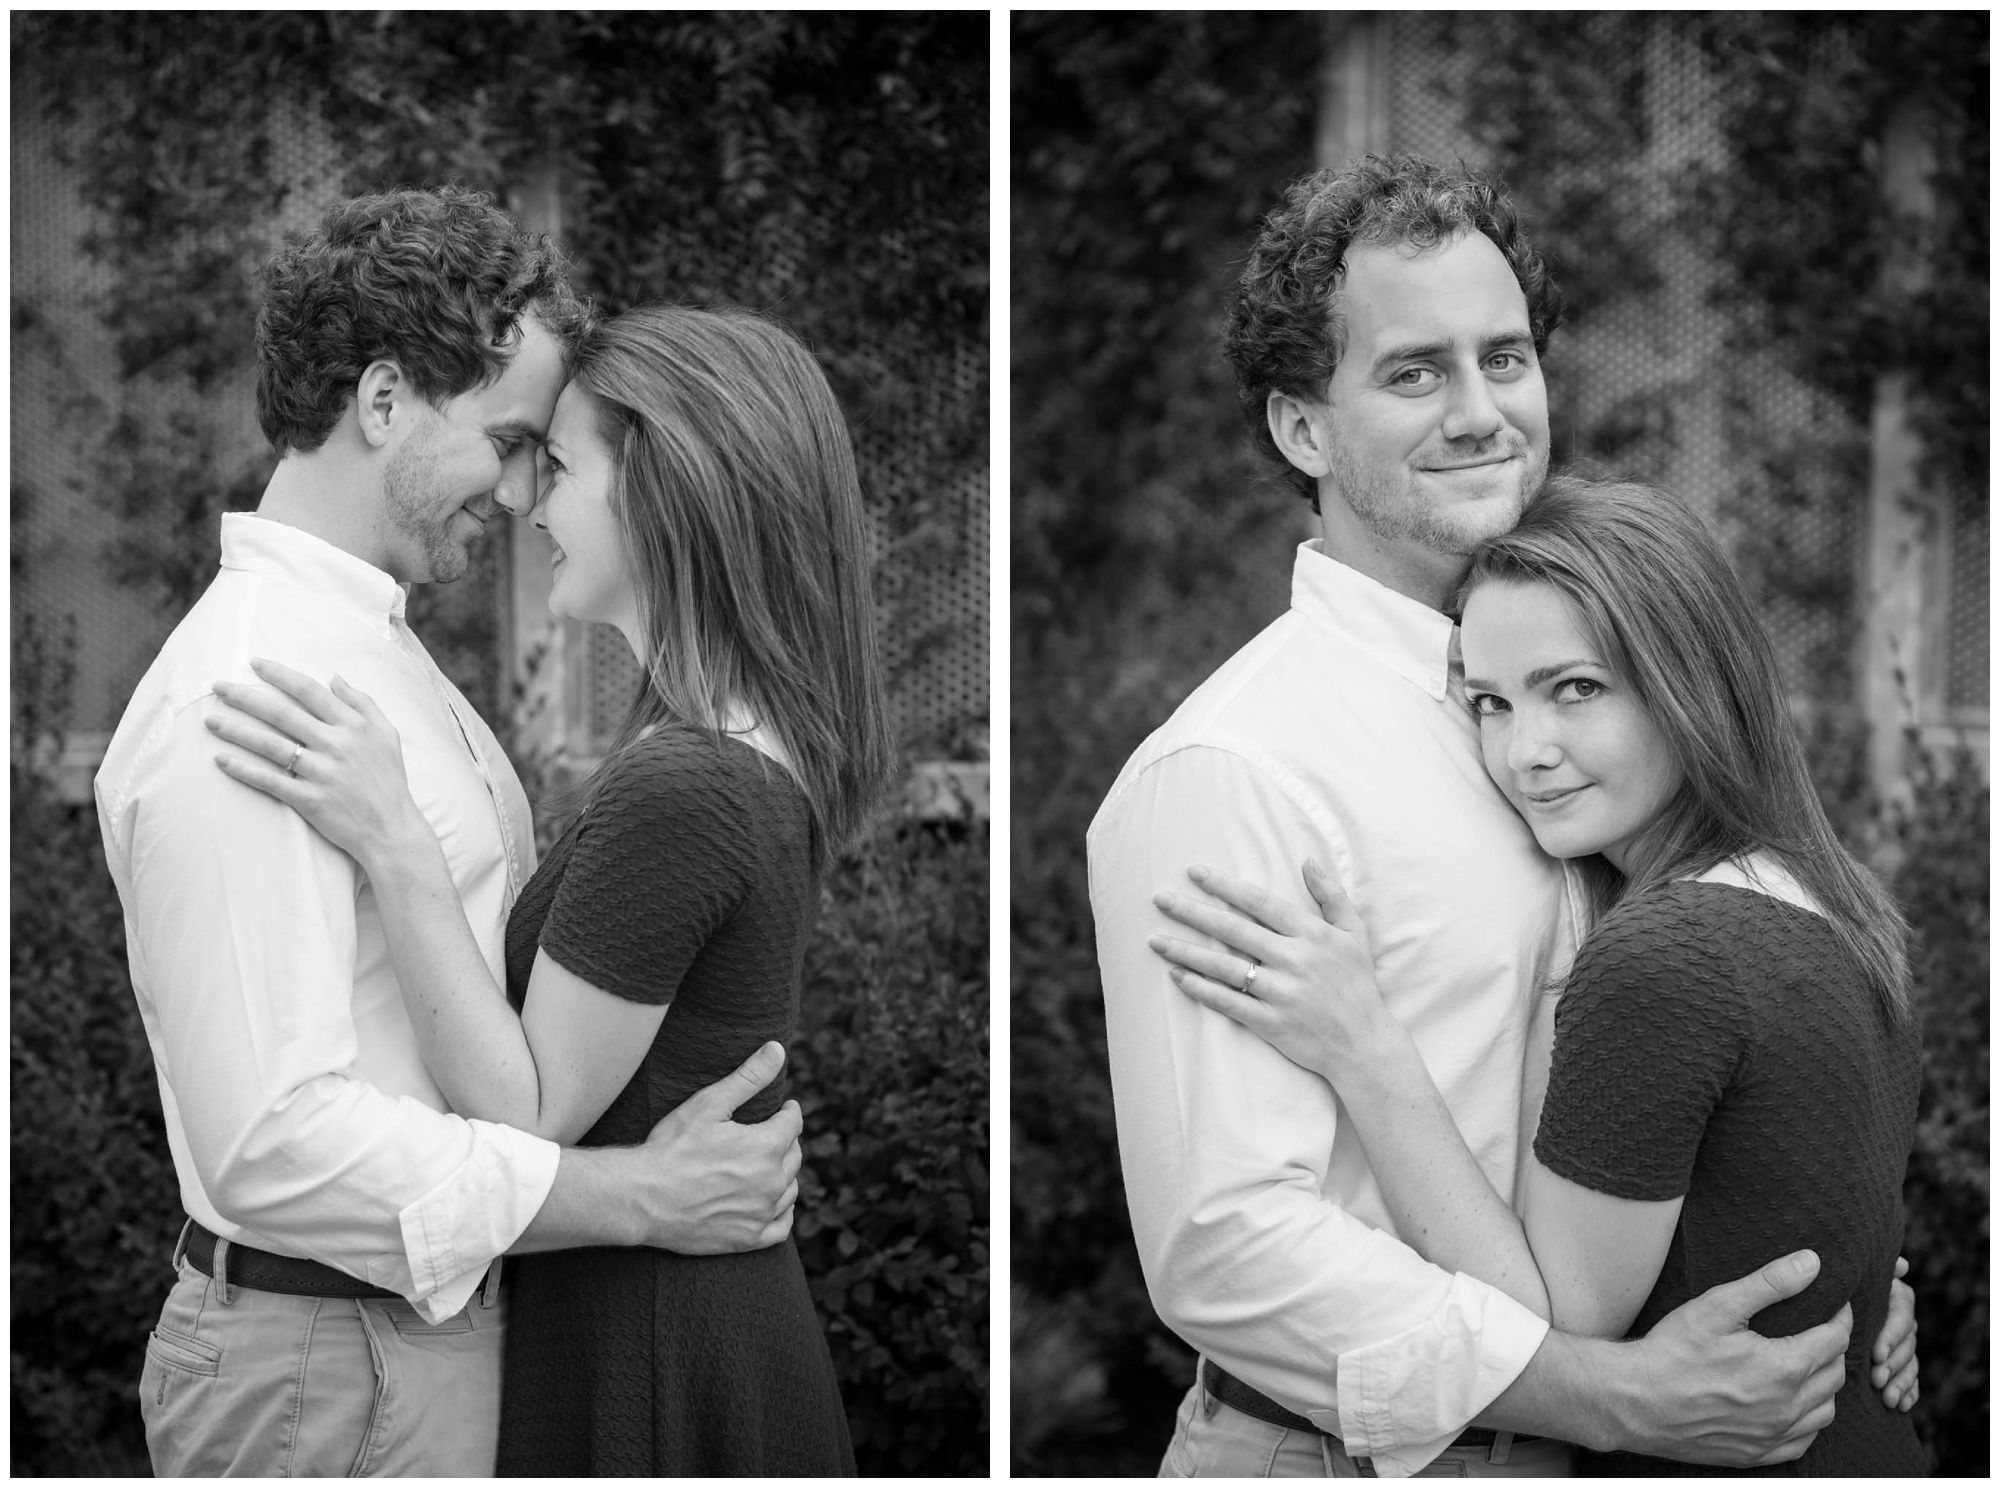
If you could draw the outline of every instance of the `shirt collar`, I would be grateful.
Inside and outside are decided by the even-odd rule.
[[[223,513],[221,528],[221,566],[268,577],[307,590],[326,603],[347,606],[374,620],[403,620],[408,589],[379,568],[303,530],[250,513]]]
[[[1385,586],[1326,554],[1320,539],[1301,542],[1295,559],[1291,606],[1315,625],[1332,630],[1441,702],[1448,696],[1452,662],[1456,656],[1456,627],[1449,617]]]

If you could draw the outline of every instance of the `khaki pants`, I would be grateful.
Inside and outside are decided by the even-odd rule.
[[[1206,1390],[1199,1378],[1180,1406],[1175,1433],[1159,1472],[1160,1477],[1365,1477],[1377,1475],[1368,1460],[1349,1457],[1337,1439],[1262,1422],[1223,1403]],[[1571,1446],[1535,1438],[1526,1442],[1509,1441],[1506,1447],[1450,1447],[1418,1475],[1425,1477],[1514,1476],[1559,1477],[1571,1475]]]
[[[138,1392],[155,1476],[492,1476],[495,1468],[505,1303],[475,1296],[464,1312],[433,1326],[401,1300],[301,1297],[230,1286],[226,1302],[212,1280],[184,1262],[149,1342]]]

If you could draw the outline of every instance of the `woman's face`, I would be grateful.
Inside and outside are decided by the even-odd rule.
[[[597,405],[591,395],[571,383],[557,401],[545,447],[547,469],[532,521],[547,532],[555,546],[551,574],[550,610],[558,617],[606,623],[622,629],[638,651],[639,613],[637,586],[618,520],[611,507],[612,454],[598,435]]]
[[[1682,772],[1661,732],[1627,683],[1607,666],[1566,597],[1544,584],[1492,581],[1478,586],[1466,602],[1460,630],[1466,692],[1477,718],[1486,770],[1549,854],[1566,860],[1601,853],[1623,872],[1633,840],[1662,812],[1682,782]]]

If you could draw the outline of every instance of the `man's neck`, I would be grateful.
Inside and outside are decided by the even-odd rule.
[[[377,567],[386,568],[372,503],[362,498],[357,477],[322,451],[309,455],[291,454],[282,458],[266,486],[255,512],[257,516],[303,531]]]
[[[1466,555],[1443,553],[1409,543],[1383,539],[1354,519],[1348,511],[1323,497],[1320,518],[1322,547],[1325,554],[1381,584],[1443,614],[1470,567]]]

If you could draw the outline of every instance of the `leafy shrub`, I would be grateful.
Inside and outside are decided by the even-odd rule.
[[[804,1017],[790,1059],[807,1124],[796,1237],[832,1349],[862,1475],[987,1475],[988,1235],[988,827],[985,823],[923,824],[887,820],[829,875],[821,923],[806,953]]]
[[[1923,1393],[1914,1414],[1938,1473],[1984,1475],[1989,1467],[1990,1170],[1989,1145],[1990,929],[1989,790],[1979,765],[1964,751],[1942,764],[1925,757],[1918,762],[1913,806],[1900,823],[1904,862],[1895,887],[1913,928],[1913,970],[1924,1024],[1925,1062],[1917,1132],[1905,1186],[1907,1220],[1905,1246],[1917,1295]]]
[[[68,676],[67,637],[54,637],[31,616],[16,615],[11,647],[15,696],[11,756],[11,1304],[12,1456],[15,1471],[119,1476],[148,1470],[135,1396],[142,1345],[171,1279],[167,1263],[180,1216],[178,1190],[166,1144],[152,1062],[126,975],[122,916],[104,861],[93,811],[62,803],[40,761],[59,740]]]

